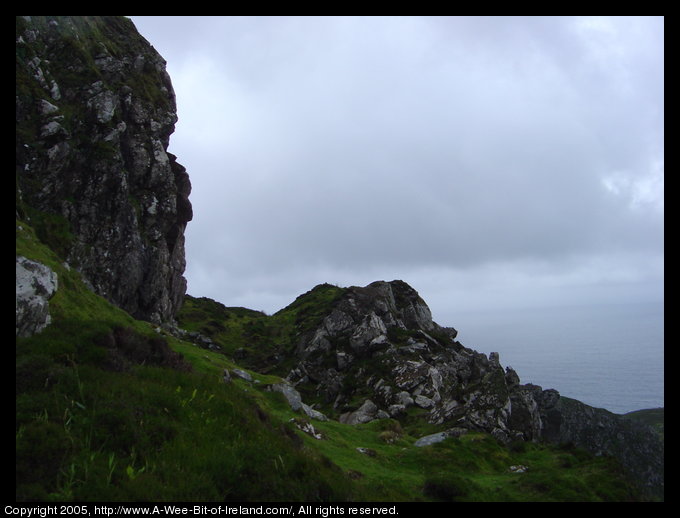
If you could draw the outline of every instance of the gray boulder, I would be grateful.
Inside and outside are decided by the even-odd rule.
[[[44,264],[30,260],[22,256],[16,256],[16,337],[28,337],[43,330],[51,321],[49,310],[49,300],[57,290],[58,285],[57,274]]]
[[[467,429],[454,427],[445,431],[421,437],[413,445],[417,447],[422,447],[441,442],[449,438],[455,437],[459,437],[466,434],[468,431]]]
[[[379,410],[377,406],[371,400],[367,400],[355,411],[347,413],[340,416],[339,421],[342,423],[354,425],[369,422],[379,418],[378,416]]]
[[[237,368],[236,368],[232,370],[232,373],[236,376],[244,380],[249,382],[253,382],[253,378],[252,375],[247,372]]]
[[[268,390],[281,393],[288,403],[293,411],[301,411],[310,418],[322,421],[327,421],[328,419],[324,414],[312,408],[303,402],[300,393],[293,387],[287,383],[282,383],[274,384],[268,387]]]

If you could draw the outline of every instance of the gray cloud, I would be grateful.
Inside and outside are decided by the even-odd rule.
[[[663,18],[350,18],[132,17],[139,30],[165,56],[177,95],[180,119],[170,147],[191,174],[195,217],[187,231],[189,293],[209,296],[225,303],[275,311],[318,282],[361,285],[376,279],[401,278],[414,285],[430,304],[433,297],[446,313],[466,300],[478,305],[563,303],[590,297],[610,300],[663,297]]]

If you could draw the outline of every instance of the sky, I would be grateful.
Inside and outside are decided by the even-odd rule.
[[[241,306],[273,313],[319,283],[363,286],[375,280],[403,279],[420,293],[440,325],[455,325],[456,314],[474,310],[657,301],[663,301],[664,261],[664,19],[653,17],[132,17],[138,31],[164,56],[177,98],[179,120],[168,148],[191,175],[194,218],[186,228],[188,294],[212,298],[228,306]]]

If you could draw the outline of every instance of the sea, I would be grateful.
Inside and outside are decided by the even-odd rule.
[[[595,305],[525,309],[457,312],[453,326],[458,330],[457,340],[467,347],[483,353],[498,352],[502,367],[511,366],[518,374],[522,383],[530,383],[558,390],[561,395],[579,400],[589,405],[620,414],[642,409],[664,407],[664,308],[662,303]]]

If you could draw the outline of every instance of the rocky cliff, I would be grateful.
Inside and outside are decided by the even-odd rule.
[[[442,427],[445,431],[426,439],[423,444],[470,431],[484,431],[506,444],[516,441],[545,441],[579,446],[599,455],[604,454],[616,456],[635,479],[651,494],[663,494],[663,443],[650,427],[561,396],[556,390],[521,383],[518,374],[510,367],[502,368],[498,353],[483,354],[467,348],[457,341],[455,329],[441,327],[433,321],[427,305],[413,288],[401,281],[386,282],[380,281],[364,287],[348,287],[325,311],[325,315],[298,336],[293,351],[295,365],[287,374],[287,380],[307,398],[316,399],[342,422],[356,424],[382,418],[409,419],[419,418]]]
[[[160,322],[173,320],[186,292],[184,245],[184,231],[193,214],[188,197],[191,188],[187,172],[166,149],[177,120],[175,98],[164,60],[125,17],[16,17],[16,177],[17,219],[28,220],[39,236],[71,266],[79,270],[93,290],[139,319]]]

